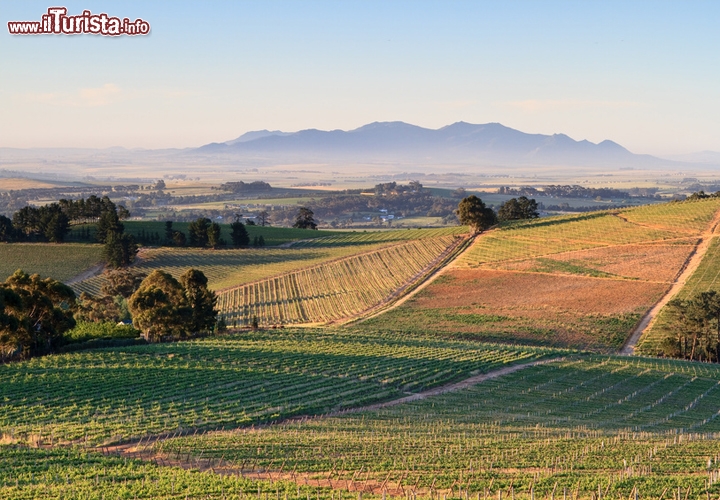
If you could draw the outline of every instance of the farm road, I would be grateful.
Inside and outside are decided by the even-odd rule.
[[[438,278],[447,270],[453,267],[460,257],[472,247],[474,242],[480,235],[474,235],[467,238],[461,245],[465,245],[454,255],[451,254],[449,260],[438,267],[420,281],[416,281],[405,286],[405,290],[411,284],[415,286],[410,292],[405,294],[400,291],[399,298],[383,303],[369,311],[362,313],[357,317],[345,322],[347,324],[358,323],[376,317],[400,306],[412,298]]]
[[[455,383],[442,386],[431,389],[394,400],[362,407],[354,408],[335,413],[329,416],[333,416],[350,413],[375,410],[420,400],[430,397],[461,390],[483,382],[489,380],[493,379],[531,367],[563,360],[563,357],[539,360],[526,363],[509,366],[471,377]]]
[[[714,232],[720,223],[720,211],[718,211],[707,229],[700,236],[694,250],[689,256],[680,272],[671,286],[656,304],[651,309],[647,311],[629,337],[618,353],[622,355],[632,355],[638,342],[644,333],[650,329],[654,323],[660,311],[668,302],[674,298],[697,269],[706,253],[714,236]]]

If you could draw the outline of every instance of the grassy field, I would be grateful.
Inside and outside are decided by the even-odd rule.
[[[720,206],[720,200],[712,199],[704,201],[652,205],[618,211],[546,218],[509,224],[479,236],[471,247],[443,275],[402,306],[367,322],[366,328],[399,331],[435,331],[447,335],[489,341],[518,342],[533,345],[568,346],[609,351],[619,348],[642,315],[665,293],[692,252],[699,236],[707,227]]]
[[[189,342],[120,347],[38,358],[25,362],[0,366],[0,433],[17,439],[53,442],[101,443],[190,428],[232,428],[299,415],[316,414],[401,397],[406,391],[416,391],[457,380],[498,367],[552,355],[552,350],[495,346],[471,342],[449,341],[375,333],[274,330]]]
[[[10,244],[0,243],[0,282],[4,280],[18,269],[22,269],[29,274],[37,273],[43,276],[48,276],[61,281],[66,281],[81,273],[85,270],[101,262],[102,245],[74,244],[14,243]]]
[[[408,489],[423,497],[477,498],[528,497],[549,497],[596,498],[597,492],[608,498],[628,498],[637,486],[639,498],[671,498],[680,487],[681,497],[696,499],[720,494],[718,453],[720,390],[720,367],[663,360],[591,357],[571,359],[529,368],[463,390],[382,409],[306,421],[284,423],[255,431],[225,432],[172,439],[156,444],[156,450],[168,456],[179,453],[220,458],[260,470],[277,470],[280,463],[307,482],[332,479],[339,489],[351,481],[406,497]]]
[[[289,273],[267,280],[232,289],[218,294],[218,310],[229,326],[248,326],[255,320],[262,325],[314,323],[326,323],[353,317],[387,301],[450,258],[464,241],[453,236],[446,236],[411,241]]]

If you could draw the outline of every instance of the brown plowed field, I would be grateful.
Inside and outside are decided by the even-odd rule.
[[[493,270],[452,269],[439,279],[401,307],[366,323],[376,328],[430,330],[488,341],[510,341],[537,345],[568,346],[591,349],[608,350],[619,347],[642,314],[660,298],[669,285],[664,283],[550,274]]]
[[[590,275],[627,278],[671,283],[694,247],[695,239],[684,239],[672,244],[650,244],[628,245],[591,249],[552,255],[545,258],[503,262],[485,265],[485,267],[496,269],[537,272],[550,272],[561,274]]]

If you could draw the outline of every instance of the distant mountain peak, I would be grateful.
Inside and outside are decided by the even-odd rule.
[[[584,139],[578,141],[563,133],[548,135],[526,133],[497,123],[475,124],[461,121],[436,129],[425,128],[400,121],[376,121],[348,131],[308,129],[292,133],[264,130],[248,132],[231,141],[206,145],[194,151],[203,154],[221,154],[252,158],[277,158],[283,161],[314,160],[388,161],[445,163],[460,162],[464,163],[506,165],[567,165],[624,166],[636,163],[655,164],[664,160],[644,155],[636,155],[609,139],[596,144]]]
[[[278,130],[274,131],[264,130],[246,132],[237,138],[233,140],[225,142],[224,144],[231,146],[238,143],[248,142],[254,140],[265,137],[272,136],[284,136],[291,135],[291,133],[283,132]]]

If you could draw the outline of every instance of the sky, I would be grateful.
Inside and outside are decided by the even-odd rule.
[[[182,148],[229,140],[251,130],[352,129],[371,122],[398,120],[434,129],[459,121],[474,123],[497,122],[528,133],[564,133],[578,140],[614,140],[636,153],[666,155],[720,149],[720,1],[471,1],[271,1],[91,1],[40,2],[32,0],[0,0],[0,147],[75,147]],[[148,36],[43,35],[21,36],[8,34],[7,21],[38,21],[50,6],[64,5],[72,15],[86,11],[149,21],[152,30]]]

